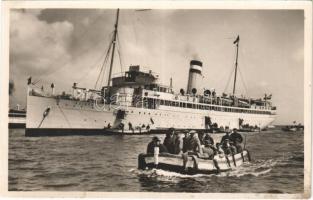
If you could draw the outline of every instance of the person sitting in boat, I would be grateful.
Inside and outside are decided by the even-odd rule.
[[[131,122],[128,123],[129,129],[130,130],[133,132],[134,132],[134,129]]]
[[[120,130],[121,128],[123,134],[124,132],[124,123],[121,122],[118,127],[119,127]]]
[[[146,129],[149,133],[150,129],[150,127],[149,123],[146,127]]]
[[[224,154],[232,154],[230,153],[236,154],[236,149],[232,144],[231,138],[230,136],[230,132],[228,131],[227,130],[226,135],[223,136],[220,143],[224,152],[226,153]]]
[[[204,146],[202,148],[202,152],[203,152],[201,156],[201,157],[211,159],[214,157],[215,153],[214,149],[212,147],[211,141],[209,140],[204,140]]]
[[[224,155],[224,152],[222,148],[222,145],[220,143],[216,143],[216,148],[215,155],[217,155],[221,158],[224,157],[225,153]]]
[[[242,138],[241,134],[238,133],[236,127],[235,129],[234,127],[233,132],[230,136],[230,140],[238,153],[242,152],[242,148],[241,143],[243,142],[243,138]]]
[[[200,140],[201,145],[204,145],[204,141],[205,133],[203,132],[198,132],[198,136]]]
[[[198,133],[196,131],[192,130],[188,133],[190,134],[190,138],[188,143],[187,144],[186,151],[187,149],[188,154],[199,154],[201,155],[203,153],[202,150],[200,139],[199,140]]]
[[[151,142],[148,144],[147,149],[147,154],[154,154],[154,149],[155,147],[159,147],[159,153],[168,153],[168,151],[166,147],[162,144],[160,143],[161,141],[158,137],[154,136],[156,137],[153,137]]]
[[[208,134],[210,133],[206,133],[204,136],[203,141],[206,142],[204,141],[209,141],[210,146],[211,145],[214,145],[214,139]]]
[[[167,148],[169,153],[174,154],[175,150],[174,149],[175,146],[174,141],[174,132],[175,132],[174,128],[170,128],[166,134],[166,136],[163,142],[163,145]]]
[[[179,155],[183,153],[183,146],[184,142],[182,134],[180,134],[177,132],[175,132],[174,135],[174,154],[179,154]]]
[[[222,138],[220,144],[223,144],[227,139],[230,140],[230,131],[226,131],[224,136]]]
[[[206,145],[211,148],[214,152],[217,150],[214,144],[214,139],[208,134],[210,133],[206,133],[203,139],[204,141],[204,145]]]
[[[223,148],[224,153],[228,155],[229,154],[236,154],[237,152],[236,148],[233,144],[232,141],[231,141],[228,139],[227,139],[223,142],[222,146],[222,150]]]

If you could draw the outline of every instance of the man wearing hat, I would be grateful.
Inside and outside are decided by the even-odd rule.
[[[230,136],[230,140],[236,148],[236,149],[238,153],[242,152],[242,150],[241,143],[243,142],[243,138],[242,138],[241,134],[238,133],[236,127],[235,129],[234,127],[233,132]]]
[[[222,148],[226,154],[230,154],[231,153],[236,154],[236,149],[233,145],[232,147],[232,142],[230,134],[230,131],[228,131],[227,130],[226,135],[223,136],[221,140],[221,143],[220,143],[222,147]]]
[[[147,154],[154,154],[154,149],[155,147],[159,147],[159,153],[167,153],[168,151],[166,147],[162,144],[159,142],[161,142],[159,138],[156,136],[155,135],[152,139],[152,141],[148,144],[147,149]]]
[[[230,140],[230,131],[228,128],[225,132],[226,135],[223,136],[220,143],[221,143],[222,146],[226,141],[226,140]]]

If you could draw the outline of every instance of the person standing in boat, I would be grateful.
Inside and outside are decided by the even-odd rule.
[[[163,142],[163,145],[167,148],[169,153],[173,154],[175,153],[174,146],[175,148],[174,141],[174,132],[175,132],[174,128],[170,128],[166,134],[166,136]]]
[[[241,153],[242,152],[242,148],[241,143],[243,142],[243,138],[242,138],[241,134],[238,133],[236,127],[235,129],[234,127],[233,132],[230,136],[230,140],[235,148],[236,148],[237,152],[237,153]]]
[[[185,132],[183,140],[183,153],[187,152],[187,147],[189,147],[190,139],[190,135],[188,130],[187,132]]]
[[[167,153],[168,151],[166,147],[162,144],[160,143],[161,141],[158,137],[154,136],[156,137],[153,137],[151,142],[148,144],[147,149],[147,154],[152,154],[154,153],[154,149],[155,147],[159,147],[159,153]]]

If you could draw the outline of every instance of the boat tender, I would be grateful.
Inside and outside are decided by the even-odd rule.
[[[237,167],[242,165],[242,164],[251,160],[249,152],[246,148],[243,152],[231,155],[220,154],[216,155],[211,159],[200,157],[196,155],[187,155],[186,153],[181,155],[177,155],[166,153],[158,153],[158,146],[154,154],[145,154],[143,153],[138,155],[138,169],[142,170],[153,169],[159,169],[185,174],[217,174],[221,172],[229,171]]]

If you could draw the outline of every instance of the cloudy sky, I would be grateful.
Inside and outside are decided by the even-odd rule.
[[[304,32],[304,11],[292,10],[156,10],[138,11],[134,10],[121,10],[119,25],[119,55],[117,52],[113,73],[117,73],[128,68],[132,64],[138,64],[147,69],[151,69],[160,75],[160,81],[167,85],[171,76],[175,89],[186,88],[190,59],[200,59],[203,63],[203,77],[201,85],[207,88],[215,88],[217,93],[232,92],[232,82],[230,78],[234,68],[235,48],[232,42],[238,33],[240,36],[239,67],[238,75],[237,94],[254,97],[263,97],[264,93],[273,93],[273,102],[278,108],[279,115],[275,123],[280,124],[290,123],[294,120],[303,123],[303,100]],[[32,76],[34,81],[40,80],[37,85],[43,85],[47,88],[50,83],[55,83],[57,92],[65,91],[70,92],[73,82],[78,82],[79,86],[90,88],[94,88],[110,39],[115,19],[116,10],[70,9],[21,9],[10,11],[10,81],[14,82],[15,88],[14,92],[10,99],[10,107],[18,103],[24,106],[26,98],[26,78]],[[106,84],[107,71],[102,83]]]

